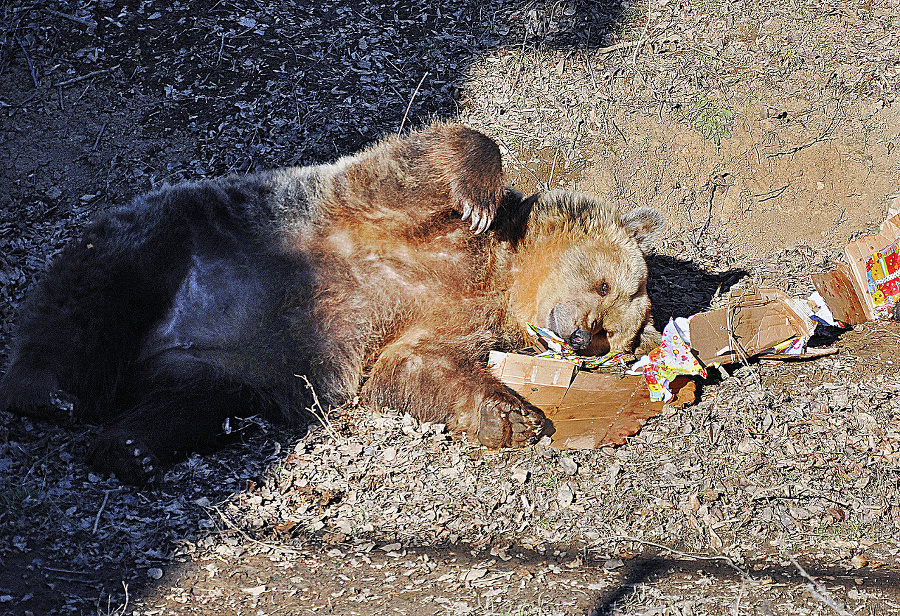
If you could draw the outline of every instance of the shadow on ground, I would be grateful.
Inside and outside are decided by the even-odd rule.
[[[685,577],[695,580],[699,577],[715,580],[716,584],[748,582],[804,586],[809,582],[792,563],[781,566],[747,563],[740,567],[729,564],[727,558],[704,557],[700,560],[659,556],[642,556],[624,562],[621,568],[619,581],[609,589],[600,593],[590,615],[610,614],[618,605],[627,604],[631,596],[641,592],[642,585],[650,585],[669,577]],[[807,574],[817,581],[827,580],[828,588],[833,592],[838,587],[845,591],[859,587],[861,580],[859,573],[846,568],[813,566],[799,562]],[[866,588],[882,591],[891,591],[895,588],[897,572],[893,567],[865,573]]]
[[[652,316],[655,326],[661,331],[670,318],[686,317],[708,309],[714,298],[720,294],[727,294],[730,288],[749,273],[745,270],[737,268],[722,272],[707,272],[692,262],[665,255],[652,254],[647,256],[648,275],[648,291],[652,306]]]

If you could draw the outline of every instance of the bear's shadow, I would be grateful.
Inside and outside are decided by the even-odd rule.
[[[749,273],[745,270],[737,268],[717,273],[705,271],[692,262],[665,255],[651,254],[646,257],[649,272],[647,285],[652,307],[652,319],[655,327],[661,331],[671,318],[686,317],[708,309],[716,293],[725,293],[735,284]]]

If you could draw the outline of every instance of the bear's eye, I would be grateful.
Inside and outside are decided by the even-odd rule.
[[[608,295],[610,290],[610,287],[608,282],[604,280],[594,286],[595,290],[600,296],[604,297]]]

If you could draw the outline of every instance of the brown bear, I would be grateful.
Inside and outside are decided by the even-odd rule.
[[[490,349],[523,345],[525,322],[553,329],[588,353],[603,349],[628,350],[655,345],[657,335],[649,323],[644,250],[663,222],[658,211],[645,209],[626,214],[583,195],[555,191],[527,198],[503,186],[499,147],[487,137],[461,125],[437,124],[404,137],[389,138],[362,153],[327,164],[164,187],[104,213],[56,257],[24,304],[8,370],[0,383],[0,408],[40,418],[76,418],[105,425],[89,456],[94,465],[126,482],[142,484],[186,452],[207,450],[220,444],[230,419],[255,415],[292,424],[308,422],[313,390],[324,407],[339,405],[358,392],[363,403],[406,411],[419,419],[446,423],[454,433],[467,433],[489,447],[526,446],[548,429],[546,418],[489,374],[485,363]]]

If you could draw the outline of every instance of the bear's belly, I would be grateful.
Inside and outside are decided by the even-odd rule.
[[[290,328],[286,324],[299,307],[298,300],[303,292],[288,292],[285,281],[302,282],[295,272],[286,277],[275,264],[231,257],[221,258],[194,254],[188,272],[174,296],[170,309],[148,335],[138,362],[149,367],[164,364],[168,366],[183,364],[187,373],[190,363],[199,362],[213,366],[225,374],[241,376],[259,385],[278,381],[285,372],[290,372],[296,358],[296,351],[289,337]]]

